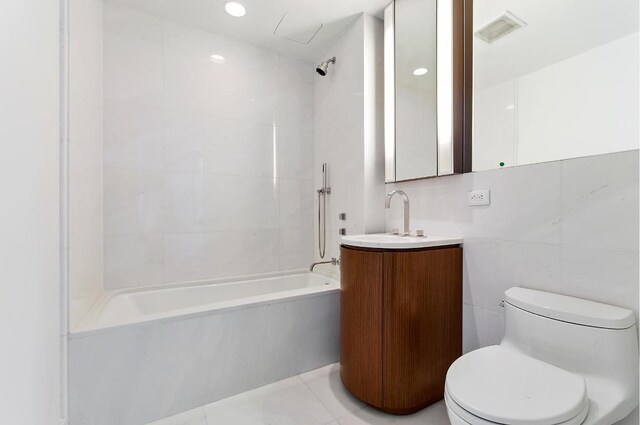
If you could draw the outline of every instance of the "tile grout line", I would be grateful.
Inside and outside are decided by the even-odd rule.
[[[308,382],[301,377],[301,373],[297,375],[301,380],[305,386],[324,409],[328,412],[332,419],[332,420],[323,425],[325,425],[330,424],[338,420],[333,414],[330,409],[326,406],[315,392],[308,384]],[[312,381],[320,378],[315,378],[311,380],[309,381]],[[331,373],[330,372],[327,376],[331,375]]]

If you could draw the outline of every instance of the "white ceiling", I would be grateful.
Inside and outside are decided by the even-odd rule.
[[[639,11],[639,0],[482,0],[474,2],[474,28],[479,28],[490,22],[507,10],[526,22],[527,26],[491,44],[486,43],[474,37],[474,83],[476,88],[483,88],[545,67],[638,31]]]
[[[105,0],[105,2],[123,5],[139,11],[166,18],[207,31],[236,38],[260,47],[305,60],[314,62],[322,58],[331,43],[362,11],[382,18],[383,9],[392,0],[237,0],[246,7],[247,13],[243,18],[230,17],[224,10],[225,0]],[[303,32],[322,24],[322,28],[309,44],[300,44],[274,35],[274,31],[285,12],[288,23]]]
[[[634,32],[638,31],[639,0],[480,0],[474,2],[474,28],[480,28],[508,10],[526,22],[527,26],[489,45],[474,37],[474,83],[476,88],[481,88],[528,73],[576,55]],[[225,0],[105,0],[208,31],[236,38],[261,47],[312,62],[323,60],[329,46],[360,13],[365,12],[382,18],[383,10],[392,0],[239,0],[248,9],[244,18],[233,18],[224,11]],[[307,31],[321,23],[323,27],[307,46],[274,35],[274,30],[286,12],[288,23],[301,32]],[[415,39],[412,47],[423,49],[433,43]],[[424,53],[431,57],[428,47]],[[417,60],[422,55],[414,55]],[[418,62],[428,62],[424,58]],[[415,21],[425,22],[424,18]]]

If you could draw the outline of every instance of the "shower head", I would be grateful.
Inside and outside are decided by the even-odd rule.
[[[324,76],[327,74],[327,70],[330,63],[336,64],[336,58],[335,56],[323,62],[319,65],[317,66],[316,71],[319,75]]]

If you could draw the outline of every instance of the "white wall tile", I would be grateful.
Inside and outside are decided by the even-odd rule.
[[[634,251],[638,250],[639,203],[638,194],[638,150],[629,152],[583,158],[561,162],[562,172],[562,206],[563,210],[562,231],[562,243],[596,248]]]
[[[391,185],[387,189],[399,188],[407,192],[411,201],[412,229],[423,228],[427,233],[459,236],[464,238],[463,294],[465,305],[465,324],[464,337],[465,351],[497,341],[502,310],[497,306],[507,288],[518,286],[570,295],[630,308],[638,314],[638,151],[625,152],[453,176]],[[492,205],[484,207],[470,207],[466,205],[466,193],[472,189],[490,189]],[[395,201],[387,212],[386,229],[402,226],[402,203]]]
[[[68,68],[70,81],[68,110],[69,118],[69,266],[69,326],[73,330],[100,294],[103,287],[103,158],[102,39],[103,3],[98,0],[74,0],[69,3],[69,31],[75,35],[68,40],[69,58]]]
[[[191,173],[199,173],[203,171],[204,167],[204,156],[206,133],[206,117],[196,114],[168,109],[164,109],[163,136],[163,148],[164,170]]]
[[[283,127],[276,128],[277,170],[277,177],[282,178],[313,180],[314,175],[313,138],[313,131],[304,129],[294,129]]]
[[[467,353],[476,349],[487,346],[499,344],[502,338],[504,329],[504,315],[496,313],[466,304],[463,304],[463,353]]]
[[[617,251],[578,246],[562,245],[561,250],[561,293],[632,309],[638,314],[638,303],[639,295],[638,290],[639,272],[637,251]]]
[[[105,236],[105,287],[111,289],[115,288],[130,287],[162,283],[163,279],[163,234],[133,234],[130,235]]]
[[[113,167],[137,169],[162,170],[164,154],[163,149],[163,116],[162,109],[158,107],[132,104],[126,102],[105,100],[104,105],[104,167]]]
[[[130,38],[144,40],[148,42],[161,45],[163,40],[163,23],[162,19],[142,13],[133,10],[111,2],[104,2],[104,29],[109,32]]]
[[[162,45],[143,39],[128,37],[105,31],[104,38],[104,93],[105,99],[121,101],[150,106],[162,106],[163,74],[163,52]]]
[[[164,96],[164,105],[166,109],[174,110],[187,111],[194,113],[202,113],[205,109],[205,89],[207,85],[207,71],[210,61],[208,56],[195,54],[190,52],[166,47],[164,50],[163,70]]]
[[[173,233],[164,235],[164,274],[165,282],[169,282],[199,280],[205,279],[213,275],[222,276],[222,271],[219,266],[221,262],[219,257],[212,256],[218,254],[211,249],[211,244],[206,234],[200,233]]]
[[[367,208],[376,208],[366,202],[365,193],[369,193],[370,185],[377,184],[380,189],[379,207],[383,208],[384,193],[381,182],[384,177],[380,174],[377,183],[364,178],[377,164],[364,154],[371,139],[364,139],[376,133],[369,126],[371,120],[365,120],[365,109],[375,109],[376,99],[370,95],[370,85],[365,86],[365,80],[381,78],[381,74],[372,76],[364,61],[370,52],[365,48],[376,39],[375,25],[364,25],[370,19],[376,19],[364,14],[354,16],[345,33],[316,61],[319,63],[335,55],[338,59],[336,65],[331,67],[326,77],[316,77],[314,81],[314,165],[313,169],[314,185],[316,189],[322,186],[321,163],[327,163],[329,170],[329,184],[332,192],[327,198],[327,240],[326,258],[339,257],[339,243],[338,228],[345,228],[348,234],[362,234],[369,227],[382,227],[377,223],[371,223],[372,219],[381,222],[382,214],[378,216],[364,213]],[[337,222],[338,213],[347,213],[347,221]],[[314,223],[315,240],[313,245],[317,246],[317,224]],[[314,248],[316,262],[320,259],[317,248]],[[382,25],[378,27],[381,36]],[[318,207],[316,201],[314,209]]]
[[[280,55],[278,65],[279,74],[283,77],[297,80],[309,83],[313,83],[314,79],[316,75],[315,70],[317,64],[311,63],[287,56]]]
[[[105,13],[105,123],[104,170],[105,233],[111,236],[105,243],[108,278],[106,288],[146,285],[306,267],[312,261],[313,159],[313,68],[311,64],[278,55],[243,42],[109,4]],[[126,238],[144,251],[132,256]],[[224,64],[213,63],[211,54],[220,54],[226,58]],[[160,246],[150,246],[152,240],[160,242]]]
[[[465,303],[494,312],[502,312],[499,303],[504,297],[504,292],[511,287],[518,286],[558,292],[560,285],[560,249],[558,245],[508,241],[488,239],[464,238],[464,249],[463,293]]]
[[[280,266],[280,270],[305,269],[311,265],[315,248],[313,244],[314,240],[313,227],[299,229],[280,229],[280,243],[279,248]]]
[[[254,123],[249,121],[215,117],[206,119],[204,126],[204,139],[205,147],[203,171],[208,174],[239,176],[247,176],[274,177],[274,165],[275,144],[274,135],[274,126],[270,124]]]
[[[158,171],[153,171],[117,168],[106,168],[104,176],[104,225],[106,235],[115,235],[149,233],[161,233],[163,224],[163,189],[164,185],[163,174]]]
[[[205,231],[221,231],[253,229],[278,229],[278,188],[273,179],[260,177],[219,175],[205,175],[205,201],[204,205]]]
[[[243,274],[251,274],[277,270],[279,266],[278,261],[279,247],[280,239],[278,230],[260,230],[256,231],[248,231],[244,233],[241,243],[242,250],[241,255],[243,266],[242,268]]]
[[[163,222],[164,224],[163,229],[165,233],[196,232],[200,232],[204,230],[204,177],[202,174],[182,173],[176,173],[164,172]]]
[[[314,120],[313,85],[310,83],[289,78],[281,77],[279,81],[278,113],[277,115],[279,124],[286,127],[302,129],[308,131],[313,130]]]
[[[314,192],[311,180],[298,180],[278,179],[279,189],[279,200],[280,220],[279,227],[282,229],[313,228],[314,211],[313,207],[314,203]]]
[[[505,175],[505,169],[473,174],[472,189],[491,189],[491,205],[487,207],[472,208],[473,220],[470,232],[476,236],[480,236],[531,242],[560,243],[560,162],[510,168]],[[455,193],[463,202],[465,194]],[[514,209],[517,204],[523,208]]]

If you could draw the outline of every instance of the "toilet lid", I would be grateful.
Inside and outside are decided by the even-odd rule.
[[[588,409],[588,399],[584,378],[560,368],[499,346],[493,346],[477,350],[465,355],[454,362],[447,373],[446,390],[455,403],[472,414],[487,420],[501,424],[520,425],[553,425],[570,420]]]

